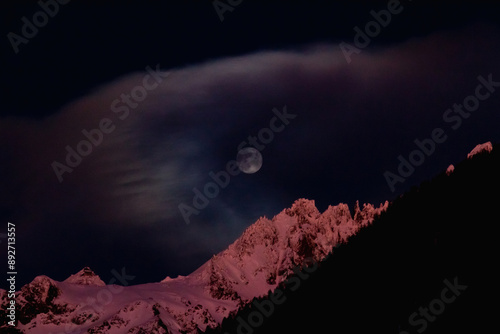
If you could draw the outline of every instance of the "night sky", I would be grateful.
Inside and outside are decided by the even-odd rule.
[[[499,142],[500,78],[500,7],[489,2],[442,2],[406,1],[338,2],[314,1],[231,1],[236,5],[219,16],[211,1],[108,2],[104,4],[74,0],[65,4],[31,37],[13,48],[8,33],[21,35],[25,16],[29,22],[42,7],[34,1],[1,3],[1,42],[0,197],[0,253],[5,260],[5,235],[9,220],[17,226],[18,286],[42,274],[61,281],[88,265],[107,283],[114,268],[136,276],[133,284],[159,281],[167,276],[187,275],[233,241],[260,216],[272,217],[299,198],[315,199],[319,211],[343,201],[353,207],[356,200],[377,204],[394,198],[463,159],[476,144],[488,141]],[[208,200],[208,204],[191,215],[187,225],[178,205],[194,207],[192,198],[208,184],[235,159],[241,143],[260,133],[263,167],[254,174],[229,175],[229,183]],[[390,186],[384,177],[387,171],[398,175],[399,155],[408,160],[417,146],[415,140],[428,143],[436,130],[441,140],[407,178]],[[70,168],[66,163],[67,147],[75,150],[88,133],[94,134],[91,152]],[[367,23],[393,11],[385,25],[368,24],[372,37],[356,38],[355,26],[364,33]],[[54,161],[72,170],[56,176]],[[468,102],[471,110],[454,111],[455,106]]]

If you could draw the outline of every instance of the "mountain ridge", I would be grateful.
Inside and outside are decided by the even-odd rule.
[[[352,216],[347,204],[340,203],[320,213],[312,200],[299,199],[289,208],[283,210],[271,219],[262,217],[252,224],[225,250],[215,255],[191,274],[174,278],[167,277],[160,282],[124,287],[106,285],[88,266],[60,283],[46,276],[39,276],[16,293],[19,330],[29,333],[44,334],[51,332],[69,332],[83,330],[92,333],[140,333],[144,331],[158,332],[191,333],[215,327],[224,319],[255,298],[265,295],[274,289],[308,258],[320,261],[339,243],[346,242],[349,237],[370,223],[374,217],[387,208],[388,201],[377,207],[364,203],[362,210],[357,202]],[[4,290],[0,292],[1,308],[6,307],[6,294]]]
[[[25,333],[43,334],[52,333],[77,333],[81,332],[114,334],[123,333],[195,333],[215,328],[228,318],[234,316],[241,310],[251,304],[253,300],[264,296],[281,284],[309,259],[319,262],[325,259],[335,249],[334,255],[346,247],[335,248],[340,245],[352,246],[347,240],[354,236],[367,235],[368,227],[373,228],[372,221],[383,212],[388,213],[389,202],[382,203],[378,208],[368,203],[361,207],[357,201],[351,214],[348,204],[329,206],[323,213],[319,212],[313,200],[297,199],[291,207],[283,210],[271,219],[262,217],[252,224],[225,250],[217,254],[188,276],[167,277],[160,282],[128,286],[106,285],[88,266],[60,283],[42,274],[16,292],[16,306],[18,325],[15,329],[7,327],[4,312],[0,316],[0,328]],[[443,171],[440,181],[449,184],[463,177],[470,165],[498,156],[491,143],[477,145],[464,162],[460,162],[454,170],[448,173]],[[0,290],[0,309],[5,310],[7,306],[6,290]],[[410,193],[406,198],[427,190],[429,186],[425,181],[416,193]],[[392,212],[398,208],[401,196],[391,204]],[[388,245],[373,244],[371,249],[384,248]],[[401,227],[396,226],[391,233],[396,233]],[[380,230],[386,228],[382,224],[376,227]],[[487,167],[490,176],[492,166]]]
[[[374,222],[351,237],[347,243],[341,245],[316,267],[315,272],[304,279],[297,273],[296,280],[301,280],[300,289],[283,286],[281,297],[286,303],[273,303],[274,307],[269,307],[273,297],[256,298],[237,313],[224,320],[221,326],[205,333],[235,333],[320,332],[327,328],[341,334],[373,332],[407,334],[424,333],[487,332],[496,327],[496,310],[491,304],[492,289],[496,284],[495,266],[498,243],[493,228],[496,224],[498,199],[497,190],[500,185],[500,152],[497,144],[490,149],[476,151],[473,156],[460,161],[450,174],[444,170],[433,178],[399,196]]]

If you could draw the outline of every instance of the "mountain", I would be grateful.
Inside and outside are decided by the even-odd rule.
[[[6,312],[0,312],[0,333],[82,333],[196,333],[200,331],[230,333],[316,332],[329,328],[338,333],[384,332],[401,334],[451,332],[465,329],[470,332],[485,331],[495,317],[487,301],[495,284],[494,265],[498,251],[492,228],[496,218],[497,190],[500,184],[500,151],[487,143],[473,150],[467,159],[391,202],[379,206],[355,204],[352,214],[347,204],[331,206],[321,214],[311,200],[300,199],[271,219],[263,217],[247,228],[241,236],[225,250],[213,257],[190,275],[173,278],[167,277],[162,282],[127,286],[132,278],[124,268],[113,271],[115,278],[108,286],[88,267],[60,282],[40,275],[16,293],[16,307],[18,326],[14,329],[7,325]],[[0,290],[0,310],[6,310],[8,303],[6,290]]]
[[[321,261],[337,246],[365,227],[388,206],[388,202],[376,207],[365,203],[361,209],[357,202],[352,215],[347,204],[331,206],[321,214],[311,200],[299,199],[289,208],[284,210],[271,219],[263,217],[247,228],[241,236],[225,250],[213,257],[190,275],[173,278],[167,277],[162,282],[132,286],[106,285],[88,266],[60,283],[45,276],[39,276],[16,293],[16,307],[19,333],[31,333],[35,334],[83,332],[95,333],[194,333],[218,326],[222,321],[249,303],[256,297],[264,296],[283,282],[299,268],[311,261]],[[123,268],[121,272],[114,270],[117,282],[127,285],[128,274]],[[6,291],[2,289],[0,296],[2,310],[7,309],[8,301]],[[8,329],[7,320],[2,311],[0,331]]]
[[[314,333],[323,332],[342,333],[412,333],[486,333],[497,329],[497,309],[494,302],[494,291],[497,284],[498,239],[495,230],[498,220],[498,190],[500,186],[500,151],[498,146],[488,144],[478,146],[467,159],[455,165],[455,170],[442,173],[397,198],[368,226],[350,238],[348,242],[337,247],[333,253],[318,264],[316,269],[306,275],[296,273],[276,289],[281,289],[279,301],[274,294],[255,299],[223,322],[219,328],[206,330],[206,334],[219,333]]]
[[[101,280],[99,276],[94,273],[89,267],[85,267],[80,271],[76,274],[72,275],[64,281],[63,282],[67,283],[83,285],[88,285],[103,286],[105,285],[104,281]]]

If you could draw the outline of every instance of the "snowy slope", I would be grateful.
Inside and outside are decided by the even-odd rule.
[[[353,218],[346,204],[331,206],[321,214],[311,200],[299,199],[294,204],[271,219],[263,217],[247,228],[241,236],[225,250],[213,257],[190,275],[173,278],[168,277],[161,282],[131,286],[106,285],[93,271],[86,267],[61,283],[44,276],[37,277],[18,292],[16,297],[17,305],[18,328],[26,333],[40,334],[85,333],[196,333],[198,329],[205,330],[207,326],[214,327],[230,314],[256,297],[265,295],[291,274],[294,268],[304,263],[304,259],[311,257],[318,261],[324,258],[339,243],[344,242],[361,228],[369,224],[376,215],[387,208],[388,202],[376,208],[370,204],[364,204],[362,210],[356,202]],[[7,308],[7,298],[4,290],[0,290],[1,310]],[[0,331],[7,326],[0,317]]]

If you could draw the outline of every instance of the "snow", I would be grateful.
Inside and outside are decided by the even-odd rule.
[[[453,172],[455,168],[453,164],[451,164],[447,167],[446,171],[446,175],[450,175],[452,172],[453,174]]]
[[[100,277],[95,274],[89,267],[85,267],[77,273],[72,275],[63,282],[82,285],[92,285],[103,286],[105,285],[104,281],[101,280]]]
[[[313,200],[299,199],[288,209],[284,210],[271,219],[263,217],[250,226],[225,250],[216,255],[188,276],[167,277],[160,282],[123,287],[114,285],[107,285],[89,268],[85,268],[62,282],[55,281],[45,276],[38,277],[18,293],[21,308],[36,296],[38,303],[48,305],[50,311],[38,315],[27,324],[19,324],[19,328],[35,334],[82,332],[90,331],[110,334],[146,332],[165,332],[165,328],[174,333],[196,333],[198,328],[204,331],[207,326],[214,327],[230,314],[249,302],[255,297],[263,296],[274,289],[290,275],[295,267],[302,265],[308,256],[317,261],[324,259],[338,243],[345,242],[360,229],[370,224],[374,216],[387,209],[388,201],[376,208],[370,204],[364,204],[362,210],[356,202],[353,219],[347,204],[341,203],[335,206],[330,206],[321,214],[317,209]],[[48,296],[49,288],[59,292],[53,301]],[[3,303],[0,308],[7,307]]]
[[[492,151],[493,147],[491,142],[489,141],[487,142],[482,144],[478,144],[473,150],[468,153],[467,158],[468,159],[472,158],[475,155],[485,151],[490,152]]]

